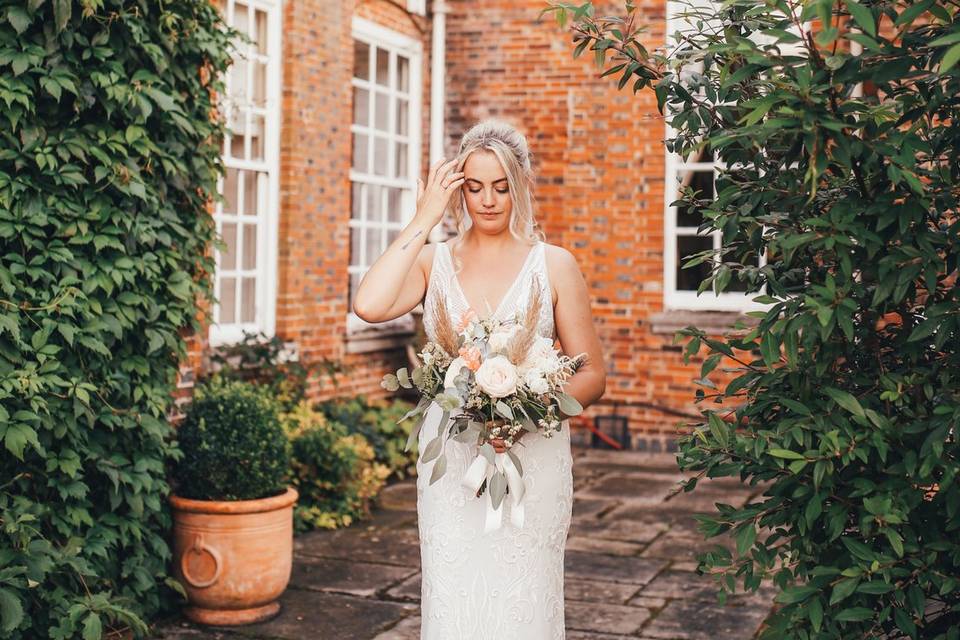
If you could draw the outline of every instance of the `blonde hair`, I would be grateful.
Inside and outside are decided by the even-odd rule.
[[[533,188],[535,181],[532,169],[531,156],[525,136],[514,125],[495,119],[486,119],[472,126],[462,137],[457,156],[456,171],[462,171],[468,157],[476,151],[485,150],[492,152],[501,164],[507,179],[512,206],[509,230],[514,237],[529,244],[544,241],[545,237],[534,216],[534,205]],[[467,230],[465,213],[466,207],[461,185],[457,197],[451,198],[447,211],[453,218],[459,238],[463,239]],[[461,266],[456,258],[455,270],[459,272]]]

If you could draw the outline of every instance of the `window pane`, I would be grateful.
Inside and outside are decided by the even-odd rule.
[[[713,248],[713,240],[711,236],[678,236],[677,241],[676,290],[689,290],[696,291],[703,280],[709,275],[712,262],[708,261],[686,269],[681,267],[690,256],[704,250]]]
[[[369,222],[378,222],[382,221],[381,192],[382,187],[375,185],[366,185],[367,199],[367,203],[365,220]]]
[[[714,200],[713,183],[713,171],[695,171],[689,173],[690,186],[696,193],[697,199]],[[699,208],[694,209],[686,206],[678,205],[677,210],[677,226],[681,226],[698,227],[703,221],[703,215]]]
[[[221,279],[218,313],[218,322],[225,324],[230,324],[235,322],[236,287],[237,283],[236,278],[230,277],[226,277]]]
[[[234,6],[234,17],[233,24],[235,28],[245,34],[249,34],[249,15],[247,6],[238,2]]]
[[[263,161],[265,153],[264,143],[265,125],[265,119],[263,115],[253,115],[250,137],[250,141],[251,159],[257,161]]]
[[[389,86],[389,52],[382,49],[377,49],[376,64],[376,83],[383,86]]]
[[[242,278],[242,285],[241,312],[240,322],[245,323],[252,323],[256,321],[256,278]]]
[[[259,200],[261,196],[260,189],[263,174],[258,172],[244,172],[244,215],[257,216],[260,206]]]
[[[369,62],[370,48],[368,44],[360,41],[354,41],[354,76],[360,79],[369,80]]]
[[[364,266],[368,266],[374,262],[382,253],[381,244],[383,236],[383,228],[368,228],[365,235],[366,241],[366,253],[364,257],[365,262]]]
[[[377,92],[375,95],[375,114],[374,125],[377,130],[381,132],[389,132],[389,95],[384,93]]]
[[[398,85],[398,90],[405,92],[409,91],[409,59],[399,54],[397,57]]]
[[[373,172],[377,175],[386,176],[389,158],[388,153],[388,139],[384,137],[376,136],[374,140],[375,145],[374,152],[374,163]]]
[[[395,143],[396,154],[395,171],[396,177],[404,178],[408,177],[408,145],[404,143]]]
[[[266,87],[267,67],[266,63],[254,62],[253,73],[254,73],[253,82],[253,94],[252,98],[254,106],[260,108],[264,108],[266,104]]]
[[[358,125],[365,126],[369,126],[369,90],[356,87],[354,89],[354,99],[353,122]]]
[[[232,270],[236,269],[237,231],[237,225],[234,223],[224,223],[222,231],[222,238],[226,246],[220,255],[220,268],[224,270]]]
[[[400,98],[398,98],[396,102],[397,106],[396,121],[396,132],[401,135],[408,135],[409,105],[407,100]]]
[[[231,100],[238,105],[242,105],[246,103],[247,97],[247,60],[238,57],[233,59],[233,63],[230,68],[228,74],[228,81],[229,85],[228,94]]]
[[[353,156],[352,165],[355,170],[361,172],[369,172],[368,153],[368,136],[364,134],[359,134],[355,133],[353,139]]]
[[[362,209],[361,211],[362,202],[363,186],[359,183],[353,183],[351,193],[351,218],[354,220],[362,220]]]
[[[233,134],[228,140],[227,156],[240,159],[244,158],[244,142],[245,138],[243,134],[245,130],[245,126],[244,115],[236,109],[232,109],[233,114],[231,122],[231,127]]]
[[[257,224],[248,224],[243,226],[243,237],[242,268],[245,270],[253,270],[257,268]]]
[[[254,35],[258,52],[262,55],[266,55],[268,42],[267,39],[267,28],[268,24],[266,11],[256,10],[255,15],[255,31]]]
[[[400,222],[402,215],[402,190],[397,188],[388,189],[387,216],[388,221],[393,222]]]
[[[350,231],[351,249],[349,264],[352,266],[362,265],[361,244],[363,233],[363,228],[351,227]]]
[[[389,247],[400,234],[400,229],[389,229],[387,232],[387,246]]]
[[[224,184],[224,190],[223,194],[225,198],[223,205],[223,212],[227,214],[238,214],[238,170],[234,168],[227,168],[225,173]]]

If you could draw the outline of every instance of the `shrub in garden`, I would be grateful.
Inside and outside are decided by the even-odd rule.
[[[383,486],[391,470],[376,461],[373,448],[361,434],[351,434],[345,426],[326,418],[324,414],[311,408],[307,402],[302,402],[295,410],[284,415],[285,428],[292,447],[291,478],[300,495],[295,511],[295,525],[298,531],[320,528],[332,529],[350,525],[353,521],[369,515],[371,502]]]
[[[197,328],[197,297],[209,294],[210,245],[216,233],[208,210],[220,171],[221,121],[212,119],[211,91],[222,91],[221,77],[229,62],[229,37],[213,2],[120,3],[114,0],[0,2],[0,386],[0,638],[96,638],[121,626],[144,632],[144,621],[173,600],[167,581],[169,511],[164,467],[177,456],[167,420],[179,361],[185,356],[184,329]]]
[[[725,590],[754,589],[767,577],[779,588],[778,604],[763,637],[783,639],[895,638],[954,639],[960,637],[960,487],[957,483],[960,421],[960,202],[960,22],[953,2],[793,1],[736,0],[702,6],[670,56],[649,53],[640,42],[637,15],[629,2],[625,18],[595,18],[592,7],[561,4],[547,10],[572,23],[577,54],[589,48],[601,66],[637,91],[651,86],[675,133],[667,148],[686,156],[708,144],[722,163],[714,202],[704,202],[685,189],[681,204],[704,208],[701,229],[722,231],[722,248],[693,256],[687,265],[708,260],[711,270],[700,291],[724,291],[735,276],[765,307],[757,326],[715,339],[692,327],[683,330],[688,358],[706,348],[696,396],[716,404],[680,443],[680,466],[706,477],[732,476],[766,486],[762,496],[739,509],[725,504],[701,523],[708,536],[727,532],[736,537],[735,554],[717,550],[702,557],[702,568],[718,575]],[[720,364],[728,365],[733,380],[720,386],[709,379]],[[813,33],[797,36],[800,24],[814,22]]]
[[[396,477],[402,479],[415,474],[417,455],[416,451],[403,451],[413,425],[413,420],[400,421],[414,405],[402,400],[369,400],[363,396],[348,398],[337,398],[319,403],[316,408],[333,421],[342,424],[351,432],[362,435],[375,448],[376,460],[390,468]]]
[[[194,397],[176,434],[183,456],[175,470],[176,485],[173,490],[181,497],[202,500],[246,500],[263,498],[283,493],[287,487],[286,477],[289,464],[289,445],[279,418],[277,404],[267,390],[249,383],[213,379],[197,388]]]

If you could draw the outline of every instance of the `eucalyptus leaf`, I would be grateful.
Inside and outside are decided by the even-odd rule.
[[[505,475],[499,471],[495,471],[490,478],[490,487],[489,485],[490,497],[494,510],[500,507],[506,491],[507,483]]]
[[[522,476],[523,474],[523,470],[521,462],[519,458],[516,454],[512,449],[508,449],[507,454],[510,458],[517,469],[518,473]]]
[[[445,454],[443,454],[438,457],[433,466],[430,479],[428,484],[432,485],[444,475],[447,467],[447,458]]]
[[[439,456],[442,450],[443,438],[439,435],[430,440],[424,449],[420,460],[424,463],[428,462]]]
[[[572,396],[559,390],[556,394],[559,404],[560,411],[567,416],[576,416],[582,414],[583,408],[578,400]]]

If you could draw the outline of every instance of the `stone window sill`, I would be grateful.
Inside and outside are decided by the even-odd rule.
[[[703,311],[681,310],[669,310],[653,314],[646,319],[653,334],[674,334],[678,331],[688,326],[694,326],[711,335],[720,335],[734,331],[734,324],[738,321],[750,328],[758,323],[759,319],[740,312],[730,311]]]
[[[348,314],[346,324],[346,352],[349,354],[366,353],[404,348],[416,333],[417,324],[416,317],[419,308],[413,311],[393,320],[381,323],[367,323],[352,313]]]

